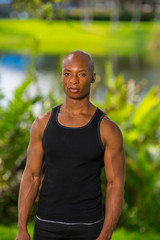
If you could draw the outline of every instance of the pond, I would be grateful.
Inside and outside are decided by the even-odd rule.
[[[114,55],[103,57],[92,56],[95,64],[95,71],[97,74],[97,79],[100,79],[100,83],[97,89],[96,100],[103,101],[105,91],[104,87],[105,73],[105,62],[110,61],[113,67],[113,71],[115,75],[122,73],[126,81],[130,79],[134,79],[137,84],[142,80],[146,80],[147,84],[145,90],[146,92],[152,85],[160,83],[160,68],[149,63],[137,56],[132,56],[129,58],[125,58]],[[27,68],[30,62],[30,57],[25,55],[13,54],[0,54],[0,87],[5,97],[3,104],[6,104],[7,100],[12,99],[14,89],[22,83],[26,76]],[[57,86],[57,80],[59,77],[59,65],[60,57],[57,55],[40,55],[35,58],[35,68],[40,91],[45,97],[51,88]],[[30,93],[34,95],[36,89],[32,86]]]

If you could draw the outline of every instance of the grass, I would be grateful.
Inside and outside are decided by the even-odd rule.
[[[73,21],[69,22],[65,21],[58,21],[48,22],[44,20],[33,19],[25,20],[20,20],[0,19],[0,52],[6,52],[28,53],[34,51],[40,54],[62,54],[78,49],[97,55],[105,55],[114,52],[119,55],[128,56],[131,54],[137,53],[140,55],[144,55],[147,48],[147,44],[150,37],[151,30],[153,29],[153,22],[145,23],[141,22],[139,26],[131,26],[131,22],[119,22],[117,30],[114,31],[115,25],[112,25],[108,22],[94,22],[87,27],[79,21]]]
[[[118,229],[113,233],[112,240],[148,240],[159,240],[159,234],[154,232],[150,232],[140,233],[138,231],[130,232],[122,228],[120,229]],[[13,224],[8,226],[0,225],[0,239],[3,240],[14,240],[16,236],[17,230],[16,224]],[[29,234],[30,234],[32,240],[33,233],[34,222],[29,222],[28,227]]]

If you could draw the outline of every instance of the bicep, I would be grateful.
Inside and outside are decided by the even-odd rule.
[[[117,152],[115,154],[115,150],[113,150],[108,147],[108,150],[106,146],[106,148],[104,156],[104,162],[106,178],[107,178],[107,182],[112,182],[110,183],[116,182],[121,184],[124,183],[125,171],[125,156],[123,147]]]
[[[108,143],[106,144],[104,156],[104,162],[106,177],[108,182],[119,184],[124,184],[125,172],[125,156],[123,144],[123,138],[120,130],[117,128],[112,134],[110,138],[108,139]]]
[[[44,154],[43,151],[41,138],[40,129],[37,123],[34,123],[31,129],[30,134],[30,140],[27,151],[27,156],[26,169],[28,169],[31,173],[33,176],[38,177],[42,174],[41,173],[43,162],[43,158]]]
[[[43,150],[40,142],[38,142],[34,144],[29,143],[29,145],[27,151],[27,157],[26,168],[28,168],[34,176],[39,176],[41,173],[43,161]]]

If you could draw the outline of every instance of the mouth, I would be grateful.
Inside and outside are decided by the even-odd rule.
[[[80,89],[78,88],[73,87],[69,87],[69,90],[74,93],[76,93],[80,91]]]

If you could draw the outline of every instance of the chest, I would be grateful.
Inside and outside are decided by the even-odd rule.
[[[71,128],[59,126],[57,123],[52,123],[54,124],[50,124],[49,128],[48,128],[46,133],[42,140],[42,143],[44,152],[46,159],[48,159],[50,163],[56,164],[60,164],[63,162],[69,164],[67,163],[76,162],[82,164],[97,162],[97,159],[101,158],[103,155],[103,151],[100,144],[99,139],[98,133],[96,128],[93,123],[93,125],[91,125],[79,128]]]
[[[57,117],[57,120],[60,125],[72,128],[77,128],[82,127],[86,125],[91,121],[89,120],[93,117],[92,116],[88,114],[89,115],[84,114],[80,114],[76,116],[72,116],[68,114],[64,113],[59,113]]]

